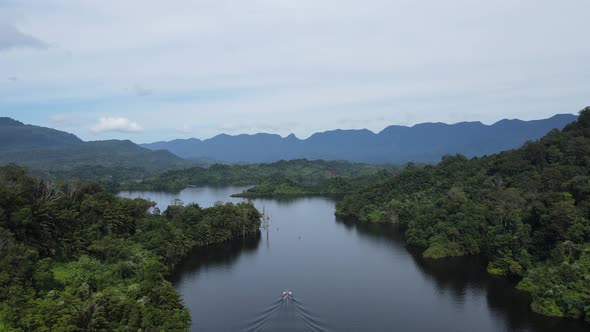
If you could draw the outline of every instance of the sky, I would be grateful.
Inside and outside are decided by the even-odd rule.
[[[306,137],[317,131],[366,128],[376,132],[389,125],[411,125],[423,122],[479,121],[490,124],[504,118],[541,119],[560,113],[576,113],[590,102],[590,0],[496,0],[492,1],[424,0],[194,0],[190,1],[112,0],[0,0],[0,116],[9,116],[26,123],[47,126],[71,132],[86,140],[129,139],[139,143],[193,137],[204,139],[223,133],[233,134],[265,132]]]

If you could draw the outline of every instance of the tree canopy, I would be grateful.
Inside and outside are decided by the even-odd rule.
[[[462,155],[445,156],[437,166],[410,167],[386,179],[377,182],[338,203],[336,213],[343,217],[353,217],[362,221],[398,223],[404,232],[408,244],[424,248],[423,256],[431,258],[483,254],[489,261],[488,269],[489,273],[521,278],[518,288],[531,292],[533,299],[531,307],[534,311],[545,315],[584,318],[590,323],[590,106],[581,111],[578,119],[561,130],[554,130],[538,141],[530,141],[520,148],[480,158],[468,159]]]
[[[267,196],[291,194],[330,193],[341,193],[350,192],[352,187],[357,187],[361,184],[366,184],[375,177],[380,177],[398,168],[391,165],[384,165],[353,163],[342,161],[331,161],[299,159],[263,164],[238,164],[234,165],[216,164],[206,167],[197,167],[181,170],[169,171],[162,174],[145,179],[140,182],[124,182],[119,188],[123,190],[153,190],[178,191],[190,185],[257,185],[256,189],[246,192],[244,196]]]
[[[72,181],[55,183],[28,176],[23,168],[13,166],[0,167],[0,307],[0,331],[186,331],[190,323],[190,317],[178,294],[166,278],[173,268],[193,247],[221,242],[234,238],[259,234],[260,214],[250,203],[220,204],[204,209],[195,204],[185,205],[178,201],[161,213],[156,209],[153,214],[147,211],[154,203],[140,199],[125,199],[116,197],[96,184]]]

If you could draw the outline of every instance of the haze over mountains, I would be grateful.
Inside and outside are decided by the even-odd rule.
[[[521,146],[525,141],[538,139],[554,128],[561,128],[576,119],[577,115],[561,114],[547,119],[530,121],[512,120],[503,120],[491,125],[485,125],[479,122],[464,122],[455,124],[431,123],[419,124],[411,127],[391,126],[376,134],[368,130],[336,130],[317,133],[306,139],[300,139],[291,134],[285,138],[274,134],[239,135],[233,136],[222,134],[206,140],[190,139],[139,145],[128,140],[84,141],[72,134],[49,128],[25,124],[9,118],[0,118],[0,164],[14,163],[27,166],[37,173],[47,173],[57,177],[72,176],[88,179],[141,178],[151,173],[194,166],[196,161],[204,160],[228,163],[259,163],[302,158],[377,163],[436,162],[445,154],[461,153],[469,157],[489,154]]]
[[[299,139],[292,134],[284,138],[278,135],[262,133],[251,135],[240,135],[232,136],[223,134],[204,140],[193,138],[143,144],[140,146],[153,150],[167,150],[183,158],[195,160],[207,159],[232,163],[239,162],[252,163],[303,158],[377,163],[438,162],[443,155],[459,153],[469,157],[480,156],[518,147],[527,141],[539,139],[554,128],[560,129],[578,117],[572,114],[559,114],[547,119],[527,121],[517,120],[502,120],[488,126],[480,122],[463,122],[454,124],[434,123],[424,123],[411,126],[390,126],[377,133],[366,130],[335,130],[317,133],[306,139]]]
[[[0,164],[14,163],[30,167],[33,171],[60,174],[64,173],[79,175],[84,178],[98,178],[105,175],[111,176],[122,170],[136,170],[138,174],[188,166],[193,164],[167,151],[153,151],[143,148],[128,140],[114,140],[85,142],[72,134],[49,128],[25,124],[10,118],[0,117]]]

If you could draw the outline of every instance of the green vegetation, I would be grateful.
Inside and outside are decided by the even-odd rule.
[[[336,176],[332,177],[328,176],[317,183],[305,185],[289,179],[282,175],[272,176],[268,179],[245,191],[231,196],[238,197],[268,197],[291,196],[328,196],[350,194],[376,180],[388,177],[392,173],[385,171],[378,171],[367,175],[351,176]]]
[[[119,189],[130,190],[153,190],[178,191],[190,185],[198,186],[207,185],[258,185],[240,196],[268,196],[314,194],[331,194],[348,193],[361,184],[368,184],[370,180],[388,175],[388,171],[394,170],[394,166],[386,165],[360,164],[341,161],[312,161],[303,159],[263,164],[231,165],[215,164],[208,168],[198,167],[182,170],[170,171],[158,176],[148,178],[140,182],[124,182]]]
[[[64,172],[75,175],[79,168],[99,166],[113,170],[118,168],[129,169],[140,168],[148,172],[155,172],[175,168],[189,166],[193,164],[176,156],[167,151],[153,151],[142,148],[129,141],[110,140],[106,141],[83,142],[75,145],[50,147],[28,148],[23,149],[17,148],[9,148],[1,151],[0,162],[7,163],[13,163],[26,166],[32,169],[51,173],[55,171]]]
[[[539,141],[526,143],[522,148],[480,158],[468,159],[460,155],[444,157],[439,165],[420,168],[409,167],[386,180],[379,181],[338,203],[336,213],[343,217],[353,217],[362,221],[398,223],[404,232],[408,244],[425,248],[423,256],[432,258],[481,254],[489,260],[488,271],[493,274],[522,278],[517,288],[531,292],[533,300],[531,307],[535,312],[549,316],[583,318],[590,323],[590,106],[582,111],[577,121],[565,127],[563,131],[554,130]]]
[[[187,331],[190,321],[188,310],[184,308],[177,292],[165,278],[191,248],[259,233],[260,213],[250,204],[220,204],[204,210],[197,205],[184,206],[178,201],[161,214],[156,208],[153,214],[146,212],[154,203],[139,199],[134,200],[118,198],[96,184],[76,182],[53,183],[27,176],[24,169],[14,166],[0,167],[0,309],[0,331]]]
[[[86,180],[99,181],[114,189],[121,180],[134,181],[168,170],[191,166],[195,163],[180,158],[167,151],[152,151],[141,147],[130,141],[113,140],[84,142],[74,135],[54,129],[24,124],[10,118],[0,117],[0,165],[16,164],[28,167],[34,175],[40,176],[51,179],[60,178],[77,178]]]
[[[336,195],[353,193],[355,186],[351,183],[353,179],[347,179],[340,177],[334,177],[322,181],[318,184],[313,186],[305,186],[288,179],[284,179],[266,180],[251,188],[241,193],[231,195],[235,197],[260,197],[293,196],[300,196],[305,195],[309,196],[318,195]]]

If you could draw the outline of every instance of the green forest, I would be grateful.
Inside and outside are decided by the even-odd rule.
[[[157,208],[149,213],[154,203],[144,200],[119,198],[97,184],[69,181],[59,183],[47,181],[27,175],[25,169],[15,166],[0,167],[0,248],[3,254],[0,258],[0,331],[22,331],[187,331],[190,324],[190,316],[179,295],[166,278],[175,266],[193,247],[206,245],[246,236],[259,236],[260,214],[250,203],[220,204],[204,209],[195,204],[185,205],[177,201],[161,213]]]
[[[32,125],[27,125],[19,121],[5,117],[0,117],[0,165],[7,165],[12,163],[27,167],[31,173],[37,176],[53,179],[68,178],[76,178],[107,183],[113,185],[121,181],[128,181],[142,179],[147,176],[152,176],[167,170],[191,167],[195,163],[183,159],[167,151],[152,151],[142,148],[128,140],[83,141],[75,135],[65,132],[50,128]]]
[[[387,222],[399,224],[409,245],[423,248],[423,256],[429,258],[469,255],[482,255],[489,260],[488,273],[520,279],[517,288],[532,293],[532,310],[543,315],[584,319],[590,323],[590,106],[580,112],[579,119],[562,130],[554,130],[538,141],[526,143],[522,148],[480,158],[468,159],[461,155],[445,156],[439,165],[418,168],[410,166],[387,179],[376,182],[338,203],[336,214],[342,217],[350,217],[367,222]]]
[[[234,197],[245,197],[249,198],[256,197],[298,196],[331,195],[340,195],[353,193],[357,187],[352,183],[364,181],[368,182],[376,176],[363,177],[362,179],[354,178],[348,179],[341,177],[328,178],[314,185],[303,185],[292,180],[286,179],[282,177],[268,180],[264,180],[253,187],[248,189],[243,192],[232,195]]]
[[[590,320],[590,107],[580,111],[579,119],[562,130],[554,130],[538,141],[528,142],[521,148],[483,157],[469,159],[461,155],[446,155],[438,165],[409,164],[404,167],[302,159],[265,164],[233,165],[220,164],[149,174],[139,167],[88,165],[50,174],[55,178],[81,178],[101,181],[96,183],[73,180],[48,180],[47,176],[12,165],[0,167],[0,246],[4,254],[0,259],[0,331],[74,331],[97,330],[132,331],[186,331],[190,324],[190,316],[179,295],[167,279],[174,268],[191,249],[242,237],[259,235],[260,214],[250,203],[220,204],[207,208],[175,201],[164,211],[158,210],[150,200],[118,198],[112,193],[119,190],[149,190],[178,191],[188,186],[255,185],[236,197],[272,197],[306,195],[348,195],[337,203],[336,213],[339,217],[368,222],[396,223],[403,232],[408,245],[420,248],[427,259],[478,254],[488,259],[488,273],[518,280],[517,288],[530,293],[532,310],[542,315]]]
[[[300,159],[263,164],[236,164],[232,165],[222,164],[215,164],[208,167],[194,167],[189,169],[169,171],[157,176],[150,177],[138,182],[134,181],[124,182],[112,189],[127,190],[149,190],[178,191],[188,186],[217,185],[258,185],[239,196],[269,196],[315,194],[334,194],[349,193],[360,186],[365,185],[378,178],[384,178],[398,168],[392,165],[386,165],[353,163],[342,161],[331,161]]]

